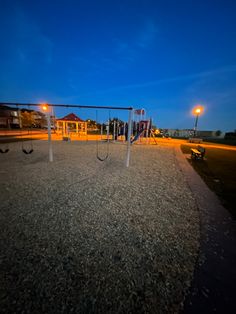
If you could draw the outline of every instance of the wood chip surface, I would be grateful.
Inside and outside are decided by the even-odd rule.
[[[0,313],[177,313],[181,310],[186,293],[191,281],[199,247],[199,215],[194,198],[179,168],[172,148],[159,145],[132,145],[130,168],[125,168],[126,145],[111,143],[109,147],[110,155],[107,161],[101,162],[96,159],[96,142],[53,142],[54,163],[48,163],[48,147],[46,141],[34,142],[34,152],[30,155],[23,155],[19,142],[11,144],[9,153],[0,155],[0,233],[1,237],[0,268]],[[99,143],[100,154],[105,155],[106,143]]]

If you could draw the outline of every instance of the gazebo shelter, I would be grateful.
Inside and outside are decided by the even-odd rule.
[[[71,113],[66,116],[60,119],[58,119],[56,120],[56,124],[57,130],[62,130],[62,135],[68,135],[72,132],[76,132],[76,134],[81,135],[87,135],[87,122],[81,119],[73,113]]]

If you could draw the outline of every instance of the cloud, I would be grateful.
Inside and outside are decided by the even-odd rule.
[[[133,35],[130,39],[126,41],[122,39],[118,38],[114,38],[113,41],[114,46],[114,50],[117,55],[125,60],[131,61],[136,61],[143,51],[149,49],[153,43],[156,39],[158,31],[158,29],[156,25],[151,19],[147,19],[137,31],[136,33],[133,33]]]
[[[115,38],[114,37],[113,42],[115,46],[115,51],[117,54],[121,54],[127,52],[127,50],[131,49],[130,48],[130,44],[129,44],[126,42],[117,38]]]
[[[206,72],[206,75],[200,77],[196,80],[191,83],[185,90],[184,96],[185,98],[185,102],[192,103],[206,103],[208,107],[216,108],[217,106],[219,109],[223,106],[231,107],[235,107],[235,100],[236,96],[235,81],[236,66],[231,66],[212,71]]]
[[[148,20],[145,25],[143,30],[141,30],[135,42],[136,45],[142,48],[148,48],[152,43],[155,39],[158,32],[158,29],[154,22],[152,20]]]
[[[4,35],[2,31],[0,36],[1,44],[2,48],[6,50],[5,52],[11,60],[17,61],[25,65],[29,64],[37,60],[37,62],[42,62],[48,64],[52,63],[52,56],[53,44],[51,40],[45,35],[35,21],[30,18],[20,7],[16,6],[12,8],[7,7],[0,22],[1,29],[4,25]]]
[[[102,93],[115,91],[127,89],[141,88],[146,87],[154,86],[162,84],[170,83],[175,82],[192,80],[200,78],[204,78],[211,77],[215,75],[218,75],[228,73],[236,72],[236,65],[230,65],[232,66],[228,66],[212,70],[189,74],[172,77],[151,81],[141,83],[124,85],[123,86],[119,86],[98,92],[98,93]]]
[[[150,20],[146,20],[139,29],[136,29],[129,35],[121,37],[113,37],[108,49],[104,50],[102,46],[97,49],[90,51],[84,56],[80,55],[72,58],[74,65],[68,71],[68,83],[71,88],[76,91],[78,89],[77,85],[78,77],[83,77],[84,80],[99,79],[103,78],[108,75],[115,73],[119,73],[123,71],[126,71],[128,66],[138,61],[150,46],[155,39],[157,28],[154,22]],[[130,38],[126,40],[127,36]]]

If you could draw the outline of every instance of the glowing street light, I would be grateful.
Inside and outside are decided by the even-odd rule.
[[[204,107],[199,105],[195,107],[192,112],[194,112],[192,113],[196,116],[194,128],[194,137],[196,137],[197,127],[198,123],[199,115],[203,113]]]
[[[48,105],[46,104],[42,104],[41,107],[43,111],[47,112],[49,109]]]
[[[53,160],[52,142],[51,139],[51,123],[49,107],[47,104],[42,104],[41,106],[42,110],[46,113],[47,120],[48,136],[49,153],[49,161],[52,162]]]

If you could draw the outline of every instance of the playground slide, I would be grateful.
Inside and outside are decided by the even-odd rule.
[[[131,140],[131,144],[137,140],[138,140],[141,135],[144,131],[143,129],[142,131],[141,131]]]

